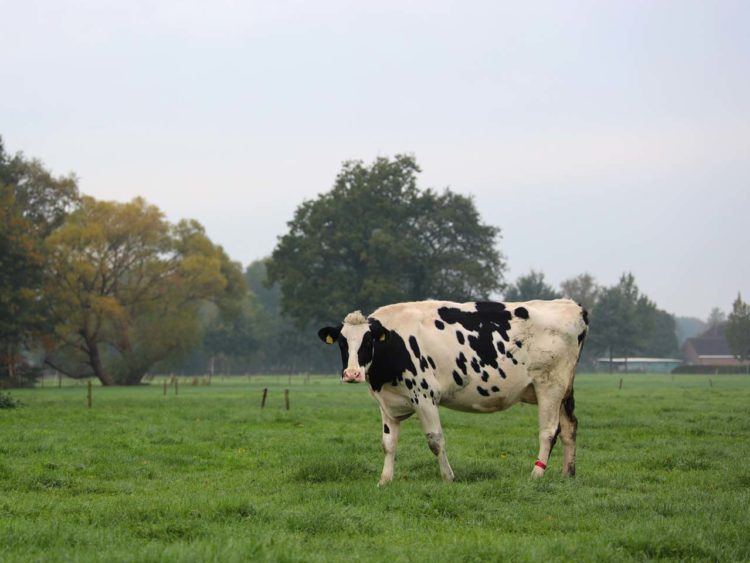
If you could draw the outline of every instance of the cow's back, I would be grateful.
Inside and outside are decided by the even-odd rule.
[[[379,320],[387,329],[396,331],[408,345],[416,366],[421,366],[438,389],[441,404],[459,410],[489,412],[506,408],[524,398],[536,380],[560,378],[559,385],[570,385],[561,378],[571,378],[579,350],[579,343],[586,329],[585,316],[580,306],[569,300],[535,301],[514,303],[425,301],[394,304],[377,309],[371,316]]]

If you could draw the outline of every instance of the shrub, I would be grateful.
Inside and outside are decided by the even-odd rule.
[[[0,409],[7,408],[15,408],[21,405],[21,402],[11,396],[10,393],[6,393],[0,392]]]

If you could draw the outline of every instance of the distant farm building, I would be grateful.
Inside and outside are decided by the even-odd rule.
[[[611,358],[605,357],[596,360],[597,371],[606,371],[636,373],[669,373],[675,368],[683,364],[683,360],[671,358],[628,357],[619,357]]]
[[[705,366],[740,366],[747,365],[749,362],[740,362],[732,353],[726,338],[726,329],[728,323],[724,322],[713,326],[698,336],[687,339],[683,345],[682,350],[685,361],[688,365]]]

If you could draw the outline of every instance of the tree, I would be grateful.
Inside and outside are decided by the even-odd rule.
[[[671,314],[657,308],[656,304],[640,291],[632,274],[624,273],[616,285],[601,289],[597,302],[591,314],[591,322],[587,345],[593,354],[597,355],[607,353],[611,361],[615,355],[626,357],[637,355],[656,356],[669,356],[677,353],[677,345],[675,319]]]
[[[588,338],[588,345],[595,354],[607,352],[610,359],[610,370],[612,358],[617,354],[628,356],[634,352],[637,344],[638,330],[636,315],[636,309],[638,297],[638,290],[633,275],[628,273],[622,275],[618,284],[601,290],[597,304],[591,317],[591,323]]]
[[[657,308],[656,304],[644,295],[640,295],[636,305],[636,321],[638,328],[636,343],[635,354],[648,357],[672,357],[678,354],[678,345],[676,333],[676,322],[674,316],[667,312]]]
[[[727,317],[725,313],[718,307],[713,307],[707,319],[706,323],[710,329],[726,321]]]
[[[5,152],[2,139],[0,136],[0,184],[10,188],[14,194],[14,208],[28,223],[29,228],[42,238],[60,225],[79,201],[79,196],[76,177],[72,174],[55,177],[45,169],[43,163],[37,159],[28,159],[20,152],[12,157]]]
[[[220,247],[214,246],[196,221],[182,221],[175,225],[169,224],[159,209],[138,198],[128,203],[106,202],[84,197],[79,208],[70,215],[65,223],[47,238],[49,250],[49,273],[45,283],[46,302],[56,322],[51,336],[54,346],[45,361],[48,365],[72,377],[96,376],[104,385],[137,384],[155,363],[180,356],[196,345],[201,335],[199,307],[207,302],[218,304],[229,295],[243,291],[235,282],[243,280]]]
[[[281,237],[267,264],[269,284],[280,284],[282,309],[300,328],[312,322],[328,322],[341,319],[348,312],[358,309],[368,312],[387,303],[431,298],[462,300],[484,298],[503,287],[504,262],[496,246],[500,229],[482,223],[472,199],[446,190],[441,193],[418,189],[416,182],[419,169],[413,156],[398,155],[392,159],[378,158],[368,167],[360,161],[345,162],[330,191],[300,205],[289,223],[289,231]]]
[[[563,281],[560,285],[562,291],[562,295],[571,299],[578,303],[590,312],[594,310],[601,288],[596,282],[593,276],[587,272]]]
[[[520,276],[515,283],[508,288],[504,296],[505,301],[526,301],[536,299],[555,299],[561,296],[552,286],[546,283],[544,273],[536,271],[532,269],[529,274]]]
[[[742,300],[740,292],[734,302],[732,312],[729,314],[726,332],[726,337],[732,353],[739,361],[744,362],[750,358],[750,306]]]
[[[45,327],[46,311],[42,305],[41,292],[45,264],[44,237],[60,224],[79,199],[74,175],[54,178],[38,160],[27,160],[21,152],[12,157],[6,153],[0,137],[0,386],[18,386],[32,381],[37,372],[24,360],[24,353],[35,346],[36,338]]]

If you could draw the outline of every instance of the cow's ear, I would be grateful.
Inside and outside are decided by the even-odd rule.
[[[336,327],[324,327],[319,330],[318,333],[319,338],[328,345],[332,345],[338,338],[342,329],[343,325],[341,324]]]
[[[369,319],[370,330],[375,341],[379,342],[383,342],[387,340],[389,336],[389,331],[376,319]]]

